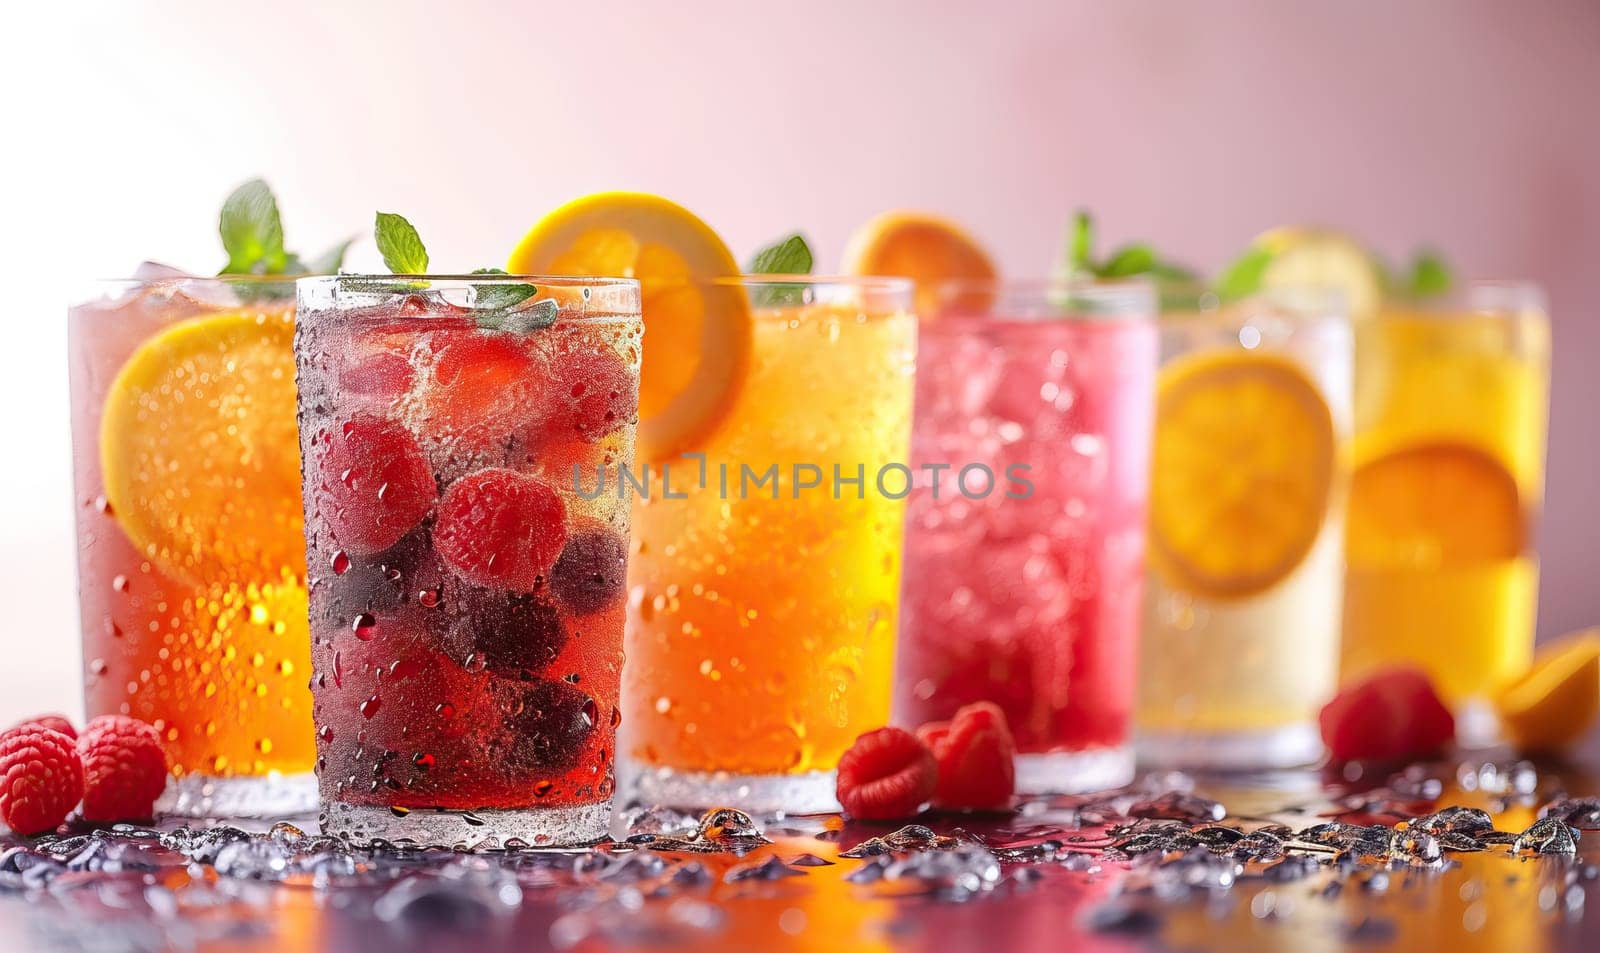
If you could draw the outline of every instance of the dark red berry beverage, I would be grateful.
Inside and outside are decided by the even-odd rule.
[[[483,848],[591,843],[605,836],[613,791],[628,546],[628,501],[617,492],[619,468],[632,466],[642,331],[639,284],[629,280],[474,275],[454,277],[343,276],[301,280],[295,341],[310,600],[314,704],[323,831],[351,839]]]

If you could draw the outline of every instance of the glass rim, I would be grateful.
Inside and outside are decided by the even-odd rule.
[[[997,321],[1014,320],[1033,323],[1056,322],[1080,322],[1097,323],[1154,319],[1157,315],[1159,295],[1156,282],[1141,276],[1103,278],[1091,276],[1057,276],[1051,277],[1008,278],[1004,277],[947,279],[925,284],[922,289],[938,296],[990,294],[995,300],[985,310],[962,314],[959,310],[947,316],[924,315],[922,319],[936,321],[945,318]],[[1007,299],[1043,302],[1050,309],[1041,313],[1012,313],[997,304]],[[1077,307],[1070,306],[1070,301],[1081,302]]]
[[[1521,318],[1533,313],[1548,315],[1548,298],[1542,286],[1530,280],[1514,279],[1470,279],[1458,283],[1440,295],[1416,299],[1400,297],[1385,297],[1378,309],[1378,318],[1398,312],[1409,318],[1446,320],[1459,319],[1463,316]]]
[[[913,293],[916,285],[912,279],[896,276],[868,275],[766,274],[740,274],[735,275],[697,277],[686,279],[684,283],[718,286],[757,288],[776,286],[793,286],[857,288],[878,293]]]
[[[634,278],[606,276],[550,275],[544,274],[448,273],[393,274],[387,273],[340,273],[329,275],[308,275],[295,278],[295,282],[318,283],[336,283],[351,282],[367,284],[413,281],[445,282],[468,284],[539,284],[562,287],[640,288],[640,281]]]

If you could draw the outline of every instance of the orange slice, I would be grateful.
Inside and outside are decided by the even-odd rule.
[[[271,579],[304,563],[292,319],[288,313],[225,313],[192,318],[174,325],[144,343],[123,366],[108,391],[100,433],[100,448],[106,497],[119,524],[141,553],[168,574],[201,585],[240,579]]]
[[[890,211],[877,216],[858,228],[847,244],[842,271],[848,274],[892,276],[910,278],[916,283],[916,304],[920,315],[929,316],[954,303],[965,309],[980,310],[987,305],[987,295],[965,295],[955,302],[940,292],[938,286],[947,281],[967,279],[978,281],[994,279],[997,272],[990,258],[977,242],[958,223],[929,213],[909,211]]]
[[[507,267],[512,273],[628,277],[642,282],[644,326],[637,449],[646,460],[661,460],[693,447],[718,425],[733,404],[748,367],[752,333],[748,303],[742,289],[703,284],[705,279],[737,275],[740,267],[718,236],[691,212],[661,197],[640,193],[614,192],[591,195],[564,205],[540,220],[514,249]]]
[[[1600,710],[1600,627],[1565,635],[1537,653],[1530,670],[1499,693],[1495,702],[1508,737],[1521,749],[1527,751],[1556,751],[1581,738]]]
[[[1400,568],[1431,569],[1479,564],[1514,558],[1524,549],[1525,523],[1516,482],[1505,466],[1488,454],[1470,445],[1446,442],[1414,446],[1384,455],[1360,466],[1353,475],[1347,524],[1347,557],[1351,565],[1366,568]]]
[[[1200,353],[1169,363],[1159,375],[1150,518],[1151,562],[1173,588],[1212,598],[1239,598],[1262,592],[1285,578],[1306,557],[1318,537],[1327,512],[1336,460],[1332,416],[1316,385],[1290,360],[1265,353]]]

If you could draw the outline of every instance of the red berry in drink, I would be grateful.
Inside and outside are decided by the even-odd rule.
[[[932,752],[938,767],[938,777],[934,800],[936,807],[951,809],[1001,810],[1009,807],[1014,790],[1015,746],[1003,711],[991,702],[978,702],[960,708],[949,722],[929,722],[917,730],[917,736]]]
[[[593,527],[582,531],[571,537],[552,570],[551,590],[564,606],[574,613],[585,614],[597,611],[614,602],[622,593],[626,578],[627,548],[622,536],[604,527]]]
[[[599,710],[587,693],[564,680],[541,680],[532,684],[507,682],[501,690],[509,695],[502,703],[513,711],[504,721],[509,738],[504,769],[512,776],[529,779],[549,778],[567,770],[577,764],[587,743],[597,727],[593,713]]]
[[[433,382],[424,397],[431,428],[473,448],[504,442],[511,435],[538,425],[552,409],[546,393],[550,380],[538,353],[524,336],[508,333],[473,330],[434,335],[437,354],[433,368]]]
[[[1414,668],[1403,667],[1381,671],[1344,688],[1320,711],[1319,722],[1322,738],[1334,762],[1361,759],[1398,760],[1436,752],[1454,738],[1454,719],[1425,674]]]
[[[637,418],[638,378],[617,355],[610,351],[594,350],[579,354],[562,355],[553,368],[555,394],[566,407],[550,418],[550,432],[556,436],[575,434],[589,441],[598,440]]]
[[[370,415],[359,415],[332,429],[320,431],[313,440],[316,472],[313,494],[318,516],[330,527],[335,545],[358,553],[374,553],[394,545],[427,515],[437,496],[437,487],[422,451],[408,430],[393,421]]]
[[[464,476],[449,487],[439,505],[434,532],[434,546],[446,565],[461,577],[474,584],[516,592],[532,592],[545,580],[566,542],[566,510],[562,499],[550,485],[532,476],[505,469],[489,468]]]
[[[428,618],[429,629],[438,633],[442,650],[458,664],[471,669],[485,668],[494,674],[510,678],[531,679],[555,660],[568,638],[557,608],[544,596],[459,585],[448,594],[448,611],[429,613]]]
[[[893,820],[914,816],[935,792],[937,770],[933,756],[917,738],[900,728],[887,727],[862,734],[841,757],[837,769],[836,794],[845,811],[852,817],[863,820]]]

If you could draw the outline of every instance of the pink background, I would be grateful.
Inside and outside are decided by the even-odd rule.
[[[11,445],[0,491],[0,579],[11,593],[1,634],[9,654],[0,669],[0,721],[37,708],[71,708],[77,696],[63,317],[71,278],[125,274],[146,257],[206,271],[221,263],[213,226],[220,199],[240,180],[263,173],[279,191],[291,246],[306,251],[367,228],[376,207],[408,214],[445,268],[498,264],[532,220],[559,202],[595,189],[632,188],[661,192],[700,212],[740,253],[793,227],[806,231],[831,269],[851,228],[895,205],[935,208],[971,224],[1013,276],[1045,273],[1073,208],[1093,208],[1107,243],[1139,237],[1206,269],[1222,264],[1264,227],[1314,221],[1350,228],[1393,256],[1427,240],[1443,248],[1465,274],[1534,278],[1551,293],[1556,354],[1540,630],[1547,635],[1600,621],[1600,588],[1594,581],[1600,382],[1600,4],[1593,1],[1388,3],[1183,2],[676,4],[280,3],[265,8],[213,3],[110,3],[9,14],[17,42],[0,64],[11,98],[0,251],[9,265],[7,370],[0,377]],[[354,262],[376,262],[368,244]]]

